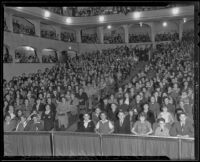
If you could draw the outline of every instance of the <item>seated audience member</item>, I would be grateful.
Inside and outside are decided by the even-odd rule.
[[[118,120],[114,122],[114,133],[125,134],[129,134],[130,132],[130,121],[128,117],[127,119],[127,115],[126,117],[123,111],[120,111],[118,114]]]
[[[112,123],[110,122],[112,121],[107,120],[107,116],[105,112],[101,112],[100,117],[101,120],[98,122],[95,129],[96,133],[106,134],[110,134],[114,132],[114,127]]]
[[[114,104],[118,104],[117,100],[114,95],[115,94],[111,94],[110,97],[110,99],[108,101],[109,104],[116,103]]]
[[[180,121],[175,122],[171,128],[170,130],[170,134],[171,136],[184,137],[194,137],[194,129],[193,125],[184,112],[179,115],[179,119]]]
[[[47,99],[47,103],[50,107],[51,111],[52,111],[54,116],[54,120],[55,120],[56,112],[56,105],[53,103],[51,98],[49,96]]]
[[[76,115],[77,114],[79,101],[78,100],[73,93],[71,93],[70,100],[70,107],[72,115]]]
[[[4,132],[8,132],[13,131],[16,129],[16,120],[12,119],[11,120],[11,115],[10,114],[6,114],[4,124]]]
[[[87,113],[86,112],[83,116],[84,120],[83,121],[79,121],[77,127],[77,132],[94,132],[95,126],[92,120],[90,120],[90,115]]]
[[[33,114],[33,115],[28,117],[27,120],[27,124],[25,128],[24,127],[24,131],[43,131],[44,128],[42,122],[40,122],[37,114]]]
[[[14,112],[14,107],[11,105],[9,105],[8,110],[7,114],[8,112],[9,116],[10,114],[11,120],[13,119],[16,119],[16,116]]]
[[[173,104],[169,103],[169,97],[165,97],[164,100],[164,104],[168,109],[168,110],[173,116],[175,113],[175,106]]]
[[[50,107],[51,106],[47,104],[45,107],[45,111],[41,114],[41,120],[43,120],[44,124],[44,131],[49,131],[53,129],[54,127],[54,114]]]
[[[164,107],[163,105],[161,113],[158,115],[158,120],[160,118],[164,118],[165,120],[166,126],[168,126],[169,130],[174,121],[173,115],[169,112],[168,113],[168,109],[165,105]]]
[[[146,116],[146,120],[150,122],[152,126],[155,121],[154,113],[150,110],[149,109],[149,105],[147,103],[143,105],[143,111],[142,111],[145,115]]]
[[[117,115],[119,111],[119,110],[116,104],[112,103],[114,104],[111,104],[111,108],[108,109],[108,114],[107,112],[108,118],[109,120],[114,123],[117,119]]]
[[[21,116],[23,116],[23,113],[21,109],[18,109],[16,112],[16,120],[17,122],[21,120]]]
[[[92,121],[93,121],[95,125],[95,127],[98,122],[99,122],[100,118],[101,109],[98,107],[94,110],[96,111],[92,113]]]
[[[134,125],[131,131],[133,134],[138,135],[150,135],[153,131],[151,127],[151,125],[147,120],[146,122],[145,115],[144,113],[140,113],[138,117],[139,119]]]
[[[21,116],[19,121],[18,122],[17,126],[16,127],[16,131],[24,131],[24,129],[26,126],[27,125],[26,116]]]
[[[42,102],[41,104],[41,100],[38,98],[37,97],[36,104],[33,105],[32,111],[32,113],[35,109],[38,114],[42,114],[45,110],[45,106]]]
[[[129,106],[128,105],[124,103],[124,99],[122,98],[120,98],[119,101],[118,110],[123,111],[126,115],[128,112]]]
[[[134,124],[137,120],[138,114],[134,112],[134,110],[130,108],[129,107],[129,111],[127,117],[129,119],[130,123],[130,128],[132,128]]]
[[[106,96],[103,100],[103,103],[100,104],[100,107],[101,111],[105,111],[107,114],[109,109],[110,109],[111,103],[110,105]]]
[[[166,126],[165,123],[165,119],[161,118],[160,118],[157,120],[158,126],[155,130],[155,131],[154,135],[157,136],[171,136],[169,134],[169,130]]]
[[[28,117],[31,113],[32,109],[32,105],[30,103],[28,98],[27,98],[24,100],[24,104],[22,105],[22,109],[25,116]]]

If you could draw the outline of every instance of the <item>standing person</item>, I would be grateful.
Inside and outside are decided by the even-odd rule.
[[[88,104],[87,106],[88,101],[88,97],[86,93],[84,91],[83,93],[83,88],[81,88],[80,87],[79,92],[80,93],[76,94],[76,97],[79,101],[78,109],[80,109],[78,111],[80,112],[77,114],[82,114],[87,111],[87,108]]]
[[[27,124],[26,120],[26,116],[22,115],[24,116],[21,116],[19,121],[16,127],[16,131],[24,131],[24,127],[25,128]]]
[[[159,113],[160,113],[160,107],[159,103],[155,102],[155,97],[153,96],[151,96],[149,105],[149,109],[154,113],[155,118],[157,118]]]
[[[30,103],[28,98],[27,98],[24,100],[24,104],[22,105],[22,109],[25,116],[28,117],[31,113],[32,109],[32,105]]]
[[[153,127],[154,122],[155,124],[155,119],[154,114],[150,109],[149,111],[149,106],[147,103],[143,105],[143,111],[142,111],[145,115],[146,116],[146,120],[150,122]]]
[[[129,134],[130,132],[130,122],[128,117],[127,119],[127,115],[126,117],[123,111],[120,111],[118,114],[118,118],[119,118],[118,120],[114,122],[114,133],[125,134]]]
[[[95,126],[92,120],[90,120],[90,115],[87,113],[86,112],[83,116],[84,120],[83,121],[79,121],[78,124],[77,128],[77,132],[94,132]]]
[[[114,131],[114,127],[112,123],[110,122],[112,121],[107,120],[107,116],[105,112],[102,112],[100,115],[101,120],[98,122],[95,129],[96,133],[109,134],[113,133]]]
[[[45,110],[45,105],[42,103],[41,102],[40,98],[37,98],[36,102],[37,103],[33,105],[32,112],[35,111],[39,114],[42,114]]]
[[[119,110],[116,104],[113,103],[112,105],[111,103],[111,107],[108,111],[107,116],[108,114],[108,119],[112,122],[114,123],[117,119],[117,115],[119,111]]]
[[[43,112],[41,116],[41,120],[43,120],[44,124],[44,129],[45,131],[49,131],[53,129],[54,125],[54,114],[52,110],[51,109],[50,105],[47,104],[45,107],[45,111]]]
[[[66,114],[70,111],[69,106],[69,105],[66,101],[65,97],[62,97],[62,102],[58,103],[57,110],[57,117],[59,125],[59,128],[61,128],[61,126],[65,128],[65,129],[67,128],[69,123],[68,118],[68,114]]]
[[[131,131],[133,134],[138,135],[148,135],[152,133],[153,131],[151,127],[151,125],[147,120],[146,122],[145,115],[144,113],[140,113],[138,117],[139,117],[139,118],[138,122],[137,120],[133,127]]]

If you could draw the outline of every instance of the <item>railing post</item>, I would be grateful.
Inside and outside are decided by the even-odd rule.
[[[181,138],[178,138],[178,142],[179,148],[178,146],[179,152],[179,156],[178,157],[180,161],[182,158],[182,151]]]
[[[102,134],[99,134],[100,140],[100,144],[101,156],[103,156],[103,145],[102,138]]]
[[[51,131],[51,137],[52,149],[51,148],[52,152],[52,156],[55,156],[54,141],[54,131]]]

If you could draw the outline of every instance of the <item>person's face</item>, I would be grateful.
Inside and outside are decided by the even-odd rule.
[[[164,101],[166,105],[167,104],[169,103],[169,99],[167,98],[166,97]]]
[[[103,112],[100,117],[101,117],[101,120],[105,120],[106,118],[106,116]]]
[[[62,101],[64,104],[66,101],[66,100],[63,96]]]
[[[145,119],[145,117],[144,116],[140,116],[140,121],[144,121]]]
[[[137,95],[136,98],[137,101],[141,100],[140,99],[140,95]]]
[[[151,103],[154,103],[155,102],[155,98],[153,97],[151,97]]]
[[[21,116],[22,115],[22,111],[18,111],[18,116]]]
[[[180,107],[184,107],[184,103],[182,101],[178,104],[180,104]]]
[[[167,110],[167,107],[163,107],[163,112],[167,112],[168,108]]]
[[[118,115],[119,119],[122,120],[124,119],[124,115],[121,111]]]
[[[98,107],[95,111],[98,115],[101,111]]]
[[[148,110],[148,105],[146,103],[144,106],[144,112],[147,112]]]
[[[133,116],[133,111],[131,109],[129,112],[130,117],[131,116]]]
[[[181,122],[183,122],[187,119],[186,118],[185,114],[181,114],[179,117]]]
[[[34,124],[35,123],[37,122],[37,117],[33,117]]]
[[[89,118],[89,114],[84,114],[84,120],[88,121],[90,117]]]
[[[109,102],[107,101],[109,100],[105,99],[103,100],[104,104],[107,104]]]

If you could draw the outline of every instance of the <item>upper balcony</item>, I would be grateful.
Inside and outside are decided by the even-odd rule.
[[[64,15],[71,15],[69,14],[64,14],[62,8],[59,12],[59,9],[58,9],[54,11],[50,11],[45,8],[35,7],[7,7],[4,9],[8,12],[12,12],[13,14],[20,15],[25,15],[29,16],[33,18],[42,19],[48,22],[66,26],[77,26],[75,27],[90,25],[97,25],[114,24],[140,22],[140,21],[144,22],[148,22],[157,20],[157,21],[165,19],[173,19],[186,17],[193,17],[194,15],[194,5],[189,6],[169,7],[162,8],[164,7],[159,8],[147,7],[146,8],[134,9],[133,7],[129,7],[127,11],[125,13],[121,11],[123,11],[123,7],[118,11],[116,6],[114,10],[113,7],[110,7],[112,12],[108,12],[109,7],[107,7],[107,9],[102,10],[102,12],[99,11],[94,14],[82,14],[87,16],[85,16],[80,17],[66,16]],[[86,12],[82,8],[82,12]],[[107,14],[107,13],[112,13],[108,15]],[[86,10],[87,12],[87,7]],[[80,12],[75,12],[78,13]],[[89,18],[87,17],[90,16]]]

